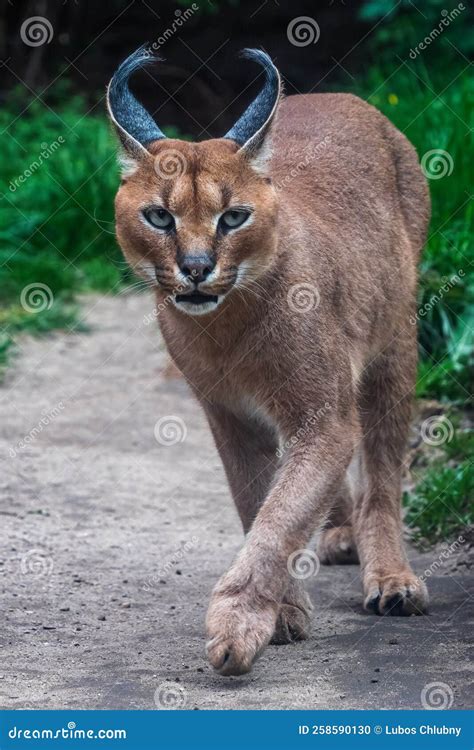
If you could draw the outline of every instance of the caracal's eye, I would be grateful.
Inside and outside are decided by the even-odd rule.
[[[226,230],[233,229],[239,227],[247,220],[250,215],[250,211],[242,209],[232,209],[227,211],[220,217],[219,224],[222,229]]]
[[[143,214],[145,218],[153,227],[164,230],[171,230],[175,224],[173,216],[166,210],[162,208],[151,207],[144,210]]]

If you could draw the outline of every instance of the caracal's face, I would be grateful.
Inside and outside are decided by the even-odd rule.
[[[131,266],[170,299],[180,311],[193,315],[211,313],[232,291],[250,284],[269,267],[276,248],[277,197],[269,177],[262,176],[232,140],[218,139],[195,144],[166,138],[149,146],[150,153],[131,165],[116,196],[116,223],[118,240]]]

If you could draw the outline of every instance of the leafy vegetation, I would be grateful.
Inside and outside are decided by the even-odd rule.
[[[474,275],[471,239],[474,231],[474,206],[470,198],[470,161],[467,155],[466,146],[470,128],[474,127],[474,81],[467,71],[461,72],[454,84],[448,85],[457,75],[452,68],[447,76],[437,75],[420,67],[413,73],[410,65],[404,64],[395,75],[386,74],[382,68],[371,69],[364,86],[366,98],[385,113],[407,136],[417,149],[420,159],[425,166],[432,198],[432,217],[427,244],[420,267],[420,290],[418,302],[418,321],[421,358],[417,395],[462,403],[472,398],[470,391],[474,361]]]
[[[12,113],[22,111],[26,102],[13,102],[11,108],[0,110],[0,126],[3,132],[3,157],[0,163],[3,192],[0,207],[0,283],[1,290],[0,321],[4,344],[0,350],[5,353],[11,346],[12,334],[22,330],[41,333],[53,328],[73,326],[77,320],[78,310],[75,300],[77,293],[92,290],[112,290],[121,284],[125,277],[117,264],[120,257],[113,235],[113,195],[119,181],[114,160],[115,150],[105,117],[86,113],[82,100],[73,97],[53,110],[34,101],[21,117]],[[41,293],[46,295],[42,305]]]
[[[474,475],[471,462],[467,458],[454,465],[446,467],[440,462],[430,467],[412,493],[405,495],[405,502],[407,509],[405,520],[414,530],[413,534],[415,541],[424,542],[442,541],[453,537],[459,530],[472,523],[472,509],[469,505],[469,501],[474,495]]]
[[[364,96],[387,115],[407,136],[416,148],[427,173],[432,201],[432,217],[428,241],[421,263],[418,308],[420,359],[417,388],[417,396],[445,402],[453,429],[452,436],[440,446],[427,446],[429,458],[419,474],[415,490],[405,495],[406,519],[417,540],[430,542],[448,538],[474,521],[474,433],[470,430],[474,366],[474,276],[472,242],[474,220],[468,147],[474,122],[474,84],[467,55],[474,53],[474,36],[466,32],[469,10],[449,16],[442,0],[426,0],[422,15],[409,0],[367,0],[361,7],[361,17],[372,24],[379,24],[368,45],[371,57],[378,60],[378,65],[370,67],[363,85]]]
[[[469,425],[469,415],[454,407],[450,407],[447,412],[430,418],[433,430],[431,443],[425,439],[421,444],[412,469],[412,477],[415,481],[415,487],[412,492],[404,494],[404,503],[406,507],[405,521],[411,526],[414,539],[420,543],[439,541],[452,536],[464,527],[472,523],[472,499],[474,495],[474,473],[472,465],[472,457],[474,453],[474,432]]]

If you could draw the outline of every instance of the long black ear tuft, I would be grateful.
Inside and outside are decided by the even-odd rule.
[[[110,81],[107,91],[107,105],[109,114],[125,149],[137,155],[146,148],[147,144],[155,140],[162,139],[166,137],[157,125],[152,117],[133,95],[130,90],[128,84],[129,78],[135,71],[156,60],[147,50],[145,44],[123,61]]]
[[[279,72],[268,55],[260,49],[244,49],[242,56],[259,64],[263,67],[265,75],[265,82],[262,89],[224,138],[233,140],[251,154],[256,154],[263,144],[265,137],[273,119],[281,94],[281,80]]]

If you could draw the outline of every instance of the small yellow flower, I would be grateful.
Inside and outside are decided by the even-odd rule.
[[[392,93],[388,95],[388,102],[392,105],[397,105],[399,101],[398,97],[396,94]]]

